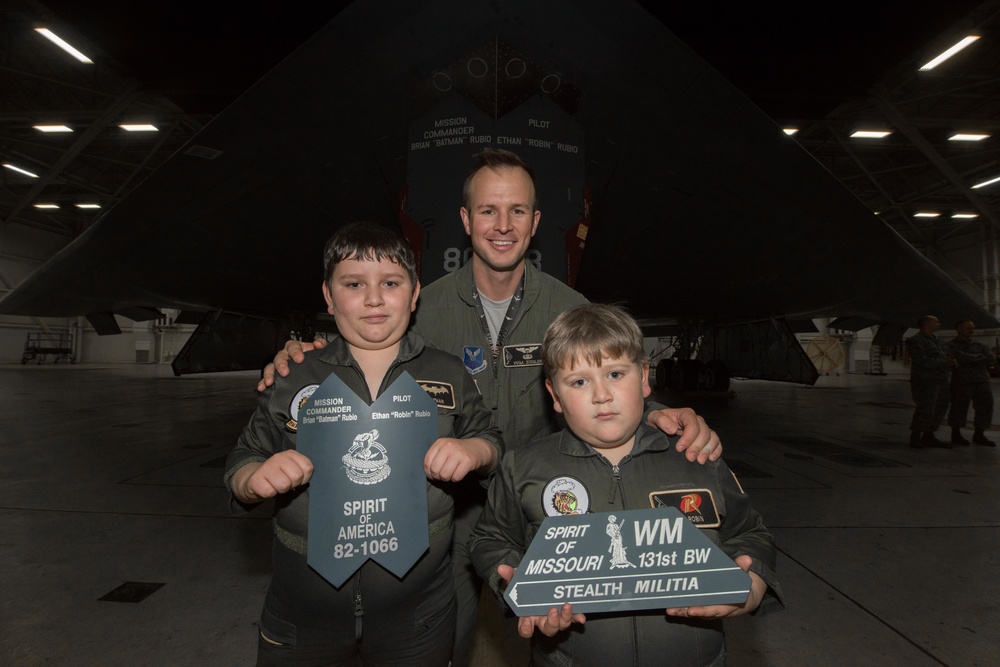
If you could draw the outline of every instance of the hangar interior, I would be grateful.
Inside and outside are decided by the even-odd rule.
[[[240,521],[230,518],[220,481],[222,461],[253,408],[254,371],[172,378],[169,367],[194,328],[176,309],[122,310],[113,314],[121,335],[102,336],[85,317],[0,316],[1,425],[0,556],[9,565],[0,577],[0,662],[12,664],[251,664],[256,618],[269,575],[267,507]],[[694,406],[722,436],[728,459],[777,536],[780,572],[792,603],[783,615],[734,621],[728,629],[731,665],[991,665],[1000,662],[995,628],[1000,620],[1000,585],[988,556],[1000,548],[996,452],[982,447],[911,451],[904,440],[911,407],[906,364],[899,346],[871,344],[877,332],[860,322],[816,321],[817,331],[798,337],[822,373],[814,387],[739,379],[724,398],[659,392],[662,403]],[[934,264],[995,319],[1000,317],[1000,0],[946,3],[874,3],[872,23],[817,12],[810,21],[828,24],[803,56],[809,30],[783,46],[796,21],[735,12],[729,17],[647,7],[754,102],[873,213]],[[268,48],[253,52],[276,17],[263,13],[251,22],[207,16],[201,29],[162,14],[133,17],[124,6],[105,11],[64,1],[3,0],[0,11],[4,48],[0,50],[0,299],[87,231],[236,98],[348,3],[310,3]],[[476,641],[476,664],[505,665],[493,619]],[[46,25],[93,61],[77,61],[36,31]],[[190,29],[192,57],[172,66],[163,45],[184,50],[176,35]],[[978,38],[934,69],[921,69],[933,58],[969,36]],[[652,337],[650,351],[660,355],[672,340]],[[815,233],[816,245],[840,233],[832,227]],[[984,330],[981,339],[996,348],[997,330]],[[135,62],[116,55],[148,51]],[[860,256],[840,258],[848,269]]]
[[[742,91],[874,213],[940,269],[992,316],[1000,316],[1000,251],[997,246],[1000,199],[1000,154],[997,147],[997,59],[997,3],[951,3],[947,9],[921,5],[921,11],[902,19],[891,2],[872,8],[866,21],[830,18],[830,27],[806,39],[793,33],[794,20],[745,11],[705,23],[696,10],[650,10]],[[268,34],[275,16],[225,20],[207,15],[204,26],[190,36],[193,55],[158,58],[138,43],[143,30],[154,47],[167,49],[184,29],[182,21],[126,8],[107,14],[84,11],[70,3],[11,0],[4,2],[5,30],[2,159],[3,236],[0,240],[0,299],[80,235],[204,128],[230,102],[309,35],[309,21],[318,26],[335,16],[344,2],[311,7],[297,22],[285,20]],[[78,362],[171,363],[194,326],[178,322],[174,310],[123,308],[114,315],[122,336],[98,336],[88,319],[0,315],[0,362],[67,360],[67,355],[30,354],[29,350],[68,349]],[[828,330],[821,320],[819,333],[841,342],[842,372],[866,372],[872,365],[872,355],[884,357],[881,365],[895,370],[895,358],[869,350],[873,332],[859,321]],[[34,30],[49,24],[92,59],[92,64],[79,62]],[[922,69],[932,58],[969,36],[978,37],[954,56],[930,69]],[[834,228],[815,231],[817,248],[839,232]],[[120,62],[102,49],[102,38],[109,49],[133,56],[134,62]],[[802,49],[801,56],[780,59],[780,48]],[[866,255],[842,257],[843,270]],[[127,23],[147,19],[142,29]]]

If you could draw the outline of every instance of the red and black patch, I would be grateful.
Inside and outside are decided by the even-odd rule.
[[[651,508],[666,507],[673,507],[677,509],[694,524],[700,528],[717,528],[722,524],[712,492],[707,488],[653,492],[649,494]]]

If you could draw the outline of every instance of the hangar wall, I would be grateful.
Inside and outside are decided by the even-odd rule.
[[[35,354],[41,344],[46,350],[56,342],[71,341],[71,347],[77,363],[171,363],[195,327],[170,323],[175,311],[168,311],[168,319],[152,322],[134,322],[119,316],[115,316],[122,333],[117,335],[99,336],[84,318],[54,318],[0,317],[0,364],[13,363],[66,363],[69,359],[65,356],[48,353]]]

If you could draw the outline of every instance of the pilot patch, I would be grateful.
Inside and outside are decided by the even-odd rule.
[[[418,380],[417,382],[420,386],[434,401],[439,408],[451,409],[455,408],[455,392],[452,384],[442,382],[426,380]]]
[[[527,345],[516,345],[506,346],[502,347],[503,353],[504,366],[508,368],[540,366],[543,364],[541,353],[541,344],[529,344]]]
[[[298,411],[319,386],[319,384],[311,384],[301,388],[294,396],[289,406],[290,419],[285,424],[285,428],[292,433],[297,432],[297,423]]]
[[[466,368],[470,374],[474,375],[486,369],[487,365],[485,360],[483,348],[476,346],[467,346],[463,348],[463,360]]]
[[[654,492],[649,494],[651,508],[668,507],[673,507],[677,509],[699,528],[716,528],[720,526],[721,522],[715,501],[711,491],[704,488]]]
[[[583,482],[570,476],[561,476],[551,480],[546,484],[542,493],[542,507],[546,516],[552,516],[585,514],[590,511],[590,497],[589,492]]]

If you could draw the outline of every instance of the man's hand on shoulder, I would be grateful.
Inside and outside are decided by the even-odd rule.
[[[721,442],[717,434],[709,428],[705,420],[689,408],[667,408],[650,412],[647,420],[650,425],[669,435],[681,434],[677,444],[677,450],[684,453],[688,460],[702,464],[720,459],[722,452]]]
[[[295,363],[301,363],[305,360],[304,352],[316,349],[322,349],[329,344],[324,338],[318,338],[311,342],[292,340],[287,341],[283,349],[277,352],[272,362],[267,365],[262,372],[262,376],[257,386],[257,391],[261,392],[275,383],[275,372],[282,377],[286,377],[289,373],[289,359]]]

